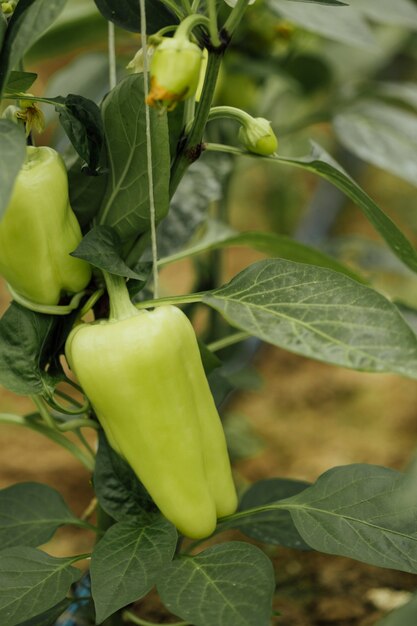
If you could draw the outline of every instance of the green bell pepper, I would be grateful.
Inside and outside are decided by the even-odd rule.
[[[11,198],[3,218],[0,222],[0,273],[6,280],[17,294],[35,303],[45,305],[57,305],[63,292],[75,293],[84,289],[91,279],[91,268],[85,261],[73,257],[69,254],[76,249],[82,238],[80,227],[69,203],[67,173],[62,159],[56,151],[47,147],[28,147],[26,160],[16,179]]]
[[[128,462],[163,514],[185,535],[192,538],[204,538],[215,530],[217,518],[235,512],[237,501],[223,429],[204,371],[196,338],[192,325],[179,308],[172,306],[162,306],[152,311],[138,311],[129,301],[128,305],[107,321],[100,321],[75,327],[67,339],[66,356],[71,368],[92,404],[111,445]]]

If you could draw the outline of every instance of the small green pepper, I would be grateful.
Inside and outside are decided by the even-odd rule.
[[[138,311],[130,302],[124,313],[112,317],[107,321],[100,321],[75,327],[67,340],[66,355],[71,368],[92,404],[111,445],[128,462],[163,514],[185,535],[192,538],[204,538],[215,530],[216,518],[234,513],[237,502],[222,425],[208,385],[193,327],[181,310],[173,306],[163,306],[151,311]]]
[[[263,118],[252,118],[242,125],[239,131],[239,139],[248,151],[263,156],[268,156],[272,155],[277,151],[278,145],[278,141],[269,121]]]
[[[165,107],[169,110],[174,109],[178,102],[189,98],[195,94],[199,83],[203,56],[203,51],[195,44],[183,36],[179,37],[166,38],[157,46],[152,59],[150,70],[151,88],[146,101],[149,106]]]
[[[80,227],[69,203],[67,173],[63,162],[59,154],[50,147],[28,147],[26,160],[16,179],[11,198],[4,215],[0,222],[0,273],[6,280],[17,294],[35,303],[45,305],[54,305],[59,302],[62,292],[74,293],[83,290],[91,279],[91,269],[87,263],[69,255],[76,249],[82,238]]]

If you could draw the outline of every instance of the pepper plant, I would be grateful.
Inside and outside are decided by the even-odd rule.
[[[383,0],[294,2],[290,0],[227,0],[97,0],[87,8],[88,19],[107,21],[109,78],[103,99],[77,94],[37,96],[30,93],[37,73],[25,71],[25,55],[42,41],[82,35],[69,18],[52,28],[67,0],[23,0],[0,3],[0,91],[3,115],[0,121],[0,272],[9,284],[12,302],[0,322],[0,382],[5,388],[33,400],[34,412],[25,416],[0,413],[0,422],[38,431],[73,454],[90,473],[96,497],[86,515],[78,519],[55,490],[41,483],[18,483],[0,491],[0,623],[5,626],[51,626],[70,613],[73,624],[148,624],[129,607],[155,587],[164,606],[186,626],[266,626],[281,619],[271,611],[275,584],[272,564],[262,546],[269,544],[344,556],[378,566],[417,574],[415,476],[366,463],[328,469],[314,484],[278,477],[255,483],[237,499],[222,427],[212,394],[217,395],[212,375],[229,349],[253,337],[298,354],[341,367],[377,373],[386,371],[417,379],[417,344],[414,309],[394,302],[374,288],[364,274],[318,248],[281,234],[233,231],[224,213],[208,219],[209,183],[227,186],[219,162],[230,173],[233,163],[246,156],[271,167],[301,170],[319,177],[357,205],[396,258],[412,274],[417,272],[417,253],[409,238],[337,161],[316,142],[308,155],[295,156],[284,141],[318,122],[330,122],[340,143],[357,156],[415,183],[417,152],[411,130],[417,128],[415,86],[377,78],[398,50],[407,50],[410,29],[417,29],[417,9],[410,0],[397,0],[395,9]],[[44,546],[64,524],[87,528],[97,535],[90,552],[55,559]],[[186,258],[197,259],[195,290],[181,297],[159,292],[159,270]],[[242,245],[262,251],[267,258],[250,265],[225,284],[219,282],[222,249]],[[285,101],[275,70],[318,96],[306,99],[280,121],[268,92]],[[241,86],[251,84],[263,98],[248,99],[248,111],[235,107],[225,94],[234,72],[228,55],[236,61]],[[132,33],[140,49],[126,70],[119,65],[114,30]],[[348,67],[337,53],[339,43],[360,50],[377,46],[378,36],[381,54],[374,50],[366,62],[352,51]],[[382,623],[395,626],[417,618],[416,599]],[[200,308],[210,311],[208,329],[197,341],[192,322]],[[46,119],[61,125],[49,134],[55,148],[37,146]],[[367,20],[403,27],[386,45],[384,29],[372,28]],[[329,75],[330,60],[350,81],[350,90]],[[221,540],[225,530],[237,530],[251,541]],[[319,59],[320,36],[338,41]],[[86,429],[98,433],[93,446]]]

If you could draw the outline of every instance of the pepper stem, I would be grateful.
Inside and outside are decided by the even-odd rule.
[[[109,319],[112,321],[127,319],[140,314],[133,303],[131,302],[125,279],[123,277],[114,275],[104,271],[103,273],[110,301],[110,314]]]

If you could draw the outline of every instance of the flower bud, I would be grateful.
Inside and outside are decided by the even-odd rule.
[[[251,120],[242,125],[239,131],[239,139],[246,149],[250,152],[264,156],[269,156],[275,153],[278,147],[278,141],[269,121],[263,118],[251,118]]]
[[[185,38],[164,38],[161,44],[156,49],[153,56],[150,69],[151,88],[147,98],[147,104],[151,106],[157,106],[171,110],[175,107],[177,103],[193,96],[198,86],[203,53],[199,47]]]
[[[2,2],[0,3],[1,9],[4,15],[8,16],[12,14],[14,10],[15,6],[15,2],[11,1],[7,2]]]

